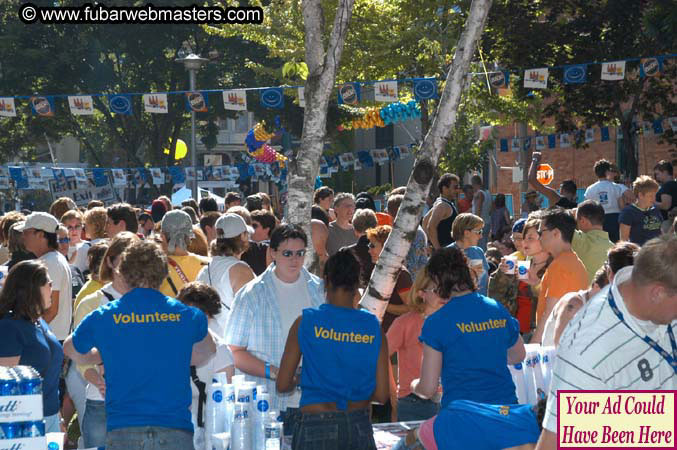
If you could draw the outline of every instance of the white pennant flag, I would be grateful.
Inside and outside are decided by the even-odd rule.
[[[536,136],[535,139],[535,149],[540,151],[541,150],[545,149],[545,136]]]
[[[154,186],[155,185],[160,185],[164,184],[165,180],[165,178],[164,173],[163,173],[161,168],[150,168],[150,171]]]
[[[223,97],[224,109],[229,110],[246,111],[247,107],[246,90],[227,90],[222,93]]]
[[[146,94],[142,95],[144,107],[144,111],[148,113],[161,113],[165,114],[168,113],[168,105],[167,94],[161,94],[156,93],[152,94]]]
[[[589,128],[585,130],[585,141],[586,143],[590,143],[594,142],[595,134],[594,128]]]
[[[548,68],[539,68],[537,69],[531,69],[525,70],[524,77],[524,87],[527,88],[546,89],[547,87],[548,77],[549,73]]]
[[[13,97],[0,97],[0,117],[15,117],[16,115],[15,101]]]
[[[398,88],[397,81],[381,81],[374,84],[375,101],[380,102],[398,102]]]
[[[626,61],[617,61],[615,62],[610,62],[602,63],[601,79],[604,80],[614,81],[623,80],[625,77],[625,69]]]
[[[127,184],[127,177],[124,169],[111,169],[111,172],[113,176],[113,182],[114,186],[126,186]]]
[[[68,101],[71,113],[71,114],[76,115],[94,115],[93,101],[91,96],[85,95],[87,96],[69,96]]]
[[[304,87],[300,87],[299,89],[298,87],[298,94],[299,106],[305,108],[306,104],[305,102]]]

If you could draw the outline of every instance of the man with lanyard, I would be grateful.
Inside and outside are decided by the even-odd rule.
[[[616,275],[610,288],[604,290],[590,301],[588,305],[575,316],[562,335],[555,364],[542,433],[536,450],[557,449],[557,412],[557,390],[677,390],[677,344],[671,324],[677,317],[677,238],[673,236],[654,239],[646,243],[635,257],[634,266],[622,268]]]
[[[438,188],[441,194],[430,211],[426,215],[423,220],[423,228],[434,249],[442,248],[447,246],[453,242],[451,235],[451,229],[454,220],[458,214],[457,208],[454,202],[460,190],[460,179],[456,175],[449,173],[445,173],[440,179],[438,183]]]

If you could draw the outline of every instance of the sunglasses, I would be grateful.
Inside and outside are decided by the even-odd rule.
[[[483,230],[470,230],[474,233],[478,235],[482,235],[483,234]]]
[[[58,243],[61,244],[65,244],[70,243],[70,238],[66,237],[67,238],[62,238],[58,239]]]
[[[285,250],[281,252],[281,255],[286,258],[290,258],[294,256],[301,258],[305,256],[307,250],[303,249],[295,252],[291,250]]]

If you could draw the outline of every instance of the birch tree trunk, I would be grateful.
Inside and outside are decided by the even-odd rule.
[[[398,275],[416,232],[426,198],[436,171],[437,164],[450,133],[454,127],[465,80],[477,42],[482,33],[492,0],[474,0],[471,5],[470,12],[456,50],[452,64],[447,75],[446,82],[432,126],[426,135],[417,156],[412,173],[407,184],[406,194],[400,207],[391,232],[372,274],[369,284],[360,302],[361,307],[373,312],[381,321],[385,312]]]
[[[288,177],[288,192],[286,218],[289,223],[300,225],[310,238],[310,226],[311,210],[315,181],[319,171],[320,158],[322,154],[326,132],[326,122],[329,99],[334,90],[336,73],[341,56],[355,0],[339,0],[332,30],[325,50],[323,33],[324,29],[324,16],[320,0],[303,0],[302,5],[305,33],[306,62],[308,71],[304,94],[306,104],[305,108],[301,147],[294,160],[290,162]],[[313,247],[309,242],[306,263],[311,261],[314,253]]]

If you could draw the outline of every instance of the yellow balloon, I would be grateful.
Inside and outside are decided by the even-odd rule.
[[[188,148],[186,144],[182,139],[178,139],[176,144],[175,155],[175,160],[179,160],[184,158],[187,154]],[[171,138],[169,142],[169,147],[164,149],[164,154],[168,155],[170,154]]]

